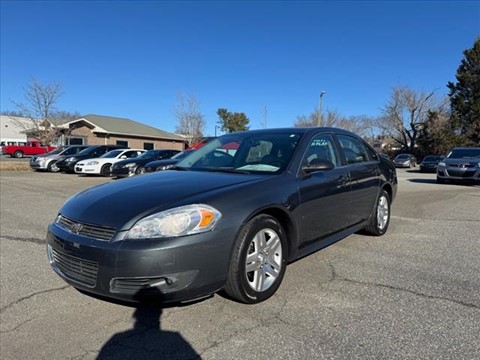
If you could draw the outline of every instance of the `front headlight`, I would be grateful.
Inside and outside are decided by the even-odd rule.
[[[97,161],[90,161],[85,164],[87,165],[96,165],[100,163]]]
[[[442,166],[445,167],[446,165],[446,163],[442,161],[438,163],[438,166]]]
[[[75,161],[75,157],[68,157],[70,158],[66,158],[66,160],[64,161],[69,162]]]
[[[128,168],[132,168],[136,166],[136,163],[128,163],[130,164],[126,164],[125,167]]]
[[[125,238],[128,239],[163,238],[166,237],[175,237],[200,233],[212,230],[221,217],[221,213],[211,206],[203,204],[194,204],[183,206],[157,213],[140,220],[130,229]]]

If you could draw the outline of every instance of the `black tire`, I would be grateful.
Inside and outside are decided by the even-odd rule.
[[[103,165],[101,169],[100,174],[105,177],[109,177],[110,175],[110,170],[111,164],[106,164],[104,165]]]
[[[274,217],[263,214],[255,217],[246,224],[240,231],[235,243],[229,270],[228,277],[224,290],[231,298],[239,302],[251,304],[262,302],[270,297],[276,292],[282,281],[285,272],[288,249],[287,238],[282,227]],[[255,267],[255,269],[247,273],[247,254],[255,259],[249,263],[249,267]],[[262,238],[266,240],[263,247],[256,248],[256,243],[260,244]],[[263,288],[258,290],[253,288],[253,286],[259,286]],[[264,280],[255,283],[259,277]]]
[[[136,169],[135,174],[137,175],[144,174],[145,172],[145,168],[142,166],[140,166]]]
[[[437,183],[440,184],[445,184],[445,180],[441,178],[437,177],[436,180]]]
[[[52,165],[56,162],[54,161],[50,161],[47,165],[46,171],[47,170],[49,172],[53,172],[52,167]]]
[[[22,151],[18,150],[14,152],[13,157],[18,158],[23,158],[24,154]]]
[[[389,195],[383,188],[376,202],[375,208],[373,213],[368,224],[365,229],[366,233],[375,236],[380,236],[386,233],[388,229],[389,224],[390,220],[391,206],[391,200]]]

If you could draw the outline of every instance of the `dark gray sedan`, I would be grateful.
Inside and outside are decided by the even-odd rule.
[[[361,138],[349,132],[331,128],[293,128],[291,129],[261,130],[229,134],[213,140],[177,163],[174,169],[97,186],[76,194],[67,200],[48,229],[47,242],[48,257],[53,270],[67,282],[86,293],[108,299],[139,301],[152,296],[161,302],[186,301],[201,298],[222,290],[232,299],[246,303],[258,303],[272,296],[280,285],[288,263],[325,247],[359,230],[378,236],[384,234],[389,226],[391,206],[397,190],[396,170],[391,162],[381,157]]]

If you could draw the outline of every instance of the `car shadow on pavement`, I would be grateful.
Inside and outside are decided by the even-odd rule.
[[[162,310],[160,307],[148,304],[137,307],[133,314],[135,321],[132,329],[113,335],[104,345],[97,356],[97,360],[101,360],[114,359],[118,360],[137,359],[166,359],[177,360],[184,359],[192,360],[201,358],[192,347],[178,332],[167,331],[161,330],[160,321]]]
[[[408,179],[409,182],[417,183],[432,184],[437,184],[436,179]]]

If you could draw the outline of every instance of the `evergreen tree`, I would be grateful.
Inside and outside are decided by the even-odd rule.
[[[220,108],[217,110],[217,114],[219,117],[219,123],[222,127],[222,131],[228,132],[228,133],[240,131],[244,131],[249,129],[249,118],[243,113],[233,113],[224,108]]]
[[[480,146],[480,37],[476,39],[473,48],[464,51],[464,58],[457,70],[456,77],[457,83],[448,82],[447,86],[450,90],[449,94],[451,105],[451,119],[455,132],[461,136],[466,144]]]

